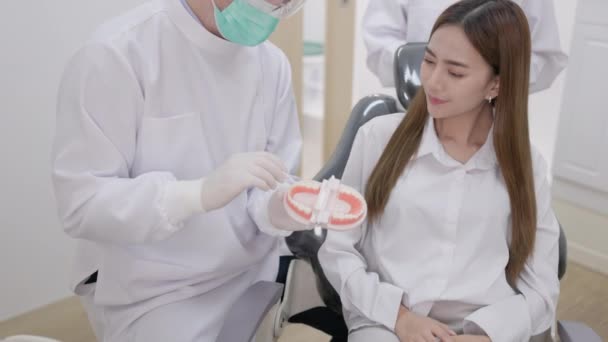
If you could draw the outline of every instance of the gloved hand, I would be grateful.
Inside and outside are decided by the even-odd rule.
[[[309,230],[315,228],[311,225],[305,225],[291,218],[284,207],[283,200],[289,187],[279,187],[272,195],[268,204],[268,214],[271,224],[276,228],[289,231],[294,231]]]
[[[264,191],[276,188],[277,184],[284,181],[287,177],[287,170],[282,161],[276,156],[267,152],[252,152],[246,153],[235,154],[207,177],[203,180],[201,188],[201,203],[203,210],[208,211],[224,207],[226,205],[242,192],[252,187],[256,187]]]

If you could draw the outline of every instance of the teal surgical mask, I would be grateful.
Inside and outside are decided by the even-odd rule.
[[[235,0],[221,12],[217,7],[214,0],[214,13],[217,27],[222,36],[226,39],[237,44],[248,46],[255,46],[267,40],[274,31],[279,23],[279,19],[254,7],[243,0]]]
[[[220,10],[215,3],[216,0],[212,0],[214,7],[214,15],[218,29],[224,38],[237,44],[248,46],[254,46],[262,43],[268,39],[275,30],[280,20],[296,12],[303,4],[305,0],[288,0],[284,1],[270,0],[235,0],[228,6],[224,10]]]

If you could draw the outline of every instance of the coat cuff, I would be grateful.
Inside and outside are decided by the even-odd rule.
[[[274,226],[271,222],[268,211],[270,200],[274,191],[264,191],[257,189],[253,189],[251,192],[251,197],[249,200],[249,212],[252,216],[259,230],[264,233],[273,236],[282,237],[286,237],[292,234],[292,231],[284,230]]]
[[[404,292],[401,288],[385,282],[378,282],[378,278],[374,274],[374,280],[370,279],[369,275],[364,268],[358,268],[348,279],[342,292],[348,296],[351,303],[365,316],[372,321],[381,324],[391,331],[395,330],[399,309],[402,303]],[[362,291],[370,295],[361,296]]]
[[[166,183],[160,202],[160,209],[170,224],[175,227],[181,226],[185,220],[194,214],[204,212],[202,207],[201,198],[201,190],[204,179],[197,180],[181,181],[174,181]]]
[[[528,306],[523,295],[515,295],[504,299],[494,304],[481,308],[465,318],[464,330],[465,334],[480,335],[486,335],[494,342],[528,341],[531,336],[531,319]]]
[[[394,332],[395,330],[398,315],[404,293],[402,289],[387,283],[381,283],[372,313],[372,318]]]

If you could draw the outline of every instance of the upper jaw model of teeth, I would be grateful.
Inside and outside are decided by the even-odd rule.
[[[339,180],[332,176],[329,180],[325,180],[321,182],[310,180],[303,181],[293,184],[287,192],[284,198],[284,205],[288,214],[295,220],[304,224],[308,224],[314,227],[319,227],[336,230],[345,230],[353,228],[360,224],[365,220],[367,212],[367,206],[364,198],[359,192],[348,186],[341,184]]]

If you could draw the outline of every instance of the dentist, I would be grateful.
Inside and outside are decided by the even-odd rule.
[[[61,221],[67,234],[79,241],[71,287],[80,296],[99,341],[214,341],[229,308],[250,285],[261,280],[274,280],[278,269],[280,238],[291,233],[281,229],[281,215],[270,218],[268,212],[277,184],[291,179],[300,158],[301,140],[288,60],[278,48],[266,41],[281,19],[297,11],[305,0],[157,0],[145,4],[102,25],[74,55],[64,71],[58,95],[57,124],[52,158],[54,187]]]

